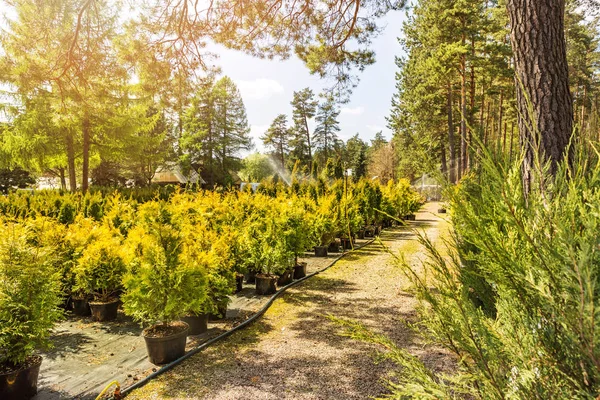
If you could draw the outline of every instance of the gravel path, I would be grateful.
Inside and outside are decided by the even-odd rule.
[[[327,318],[327,314],[361,321],[373,330],[384,333],[401,346],[420,356],[428,364],[440,370],[452,368],[452,359],[438,349],[424,346],[405,324],[416,320],[416,299],[407,292],[408,282],[383,246],[389,247],[394,253],[401,253],[411,263],[418,265],[425,254],[411,232],[405,229],[385,230],[381,238],[383,245],[374,243],[347,256],[325,272],[297,286],[278,299],[264,316],[252,326],[233,335],[223,342],[195,356],[130,395],[128,399],[309,399],[363,399],[386,394],[385,379],[392,379],[395,366],[388,362],[375,363],[376,347],[338,335],[341,329]],[[419,215],[413,226],[423,230],[432,239],[438,242],[447,234],[448,224],[435,214],[439,205],[430,202]]]

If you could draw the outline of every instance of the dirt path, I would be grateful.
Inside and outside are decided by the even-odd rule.
[[[278,300],[260,320],[221,343],[197,355],[130,395],[128,399],[286,399],[363,399],[387,393],[384,379],[392,376],[395,367],[388,362],[375,364],[376,347],[339,336],[340,328],[327,318],[327,314],[361,321],[370,328],[386,334],[403,347],[425,359],[427,363],[441,369],[447,367],[451,361],[437,349],[424,347],[403,322],[414,322],[416,301],[406,290],[408,286],[407,280],[381,244],[374,243],[345,257],[327,271],[290,290]],[[411,263],[417,265],[424,256],[415,236],[405,229],[385,230],[381,238],[383,243],[395,253],[401,252]],[[430,238],[437,241],[447,234],[448,224],[436,215],[438,205],[430,202],[417,217],[416,227],[423,229]]]

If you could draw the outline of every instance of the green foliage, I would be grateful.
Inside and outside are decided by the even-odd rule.
[[[356,134],[346,142],[345,155],[347,162],[346,167],[352,170],[352,179],[354,183],[367,176],[367,167],[368,161],[367,157],[368,145],[364,141],[360,139],[358,134]]]
[[[128,269],[123,279],[123,284],[126,290],[122,298],[125,313],[142,322],[167,324],[189,313],[202,313],[207,296],[207,268],[205,254],[197,246],[189,230],[182,229],[184,222],[174,220],[169,206],[161,201],[140,205],[138,224],[130,231],[126,242],[129,250]]]
[[[249,270],[266,274],[280,274],[291,266],[295,254],[288,244],[286,233],[290,215],[284,212],[280,206],[278,199],[261,194],[255,194],[252,199],[253,209],[246,219],[242,241],[242,246],[246,265]]]
[[[315,119],[317,126],[314,132],[312,141],[315,148],[319,149],[323,155],[321,160],[326,160],[329,158],[338,139],[336,133],[340,131],[338,117],[340,112],[333,98],[329,97],[325,102],[319,105]]]
[[[16,366],[20,365],[38,348],[48,346],[50,330],[61,315],[58,309],[60,301],[60,290],[59,277],[53,266],[53,248],[36,246],[34,233],[25,225],[4,221],[0,233],[0,363]]]
[[[310,169],[312,161],[313,149],[313,145],[311,142],[311,133],[308,124],[308,120],[314,118],[318,104],[318,101],[314,99],[314,93],[310,88],[306,88],[293,94],[293,99],[291,103],[293,110],[292,116],[293,124],[293,128],[292,132],[294,136],[290,144],[292,148],[290,156],[293,161],[299,161],[301,166],[306,166]]]
[[[280,195],[279,202],[279,217],[277,222],[281,231],[280,235],[286,249],[296,258],[307,250],[315,245],[314,238],[307,234],[311,229],[309,217],[314,214],[314,203],[311,199],[294,196],[287,198]]]
[[[245,107],[237,86],[229,77],[226,76],[215,82],[212,77],[200,82],[195,96],[192,100],[189,108],[185,111],[183,136],[180,144],[183,151],[183,164],[201,172],[210,187],[216,185],[229,185],[231,181],[230,173],[238,171],[241,167],[241,161],[238,153],[242,150],[248,150],[252,147]]]
[[[116,162],[105,161],[101,161],[99,165],[92,169],[91,174],[91,178],[93,185],[101,186],[106,187],[119,187],[125,185],[126,179],[122,174],[120,167]]]
[[[122,255],[121,238],[117,233],[104,225],[100,225],[93,228],[95,229],[89,234],[94,238],[85,246],[74,270],[75,278],[75,285],[73,289],[75,292],[87,295],[93,295],[95,301],[106,302],[110,301],[122,287],[121,283],[126,267],[125,262]]]
[[[381,206],[383,199],[382,191],[379,185],[372,181],[364,179],[355,184],[352,190],[359,213],[364,217],[365,224],[369,225],[379,221],[382,216],[377,210],[381,210]]]
[[[402,179],[395,183],[394,181],[390,180],[387,185],[382,187],[383,202],[381,211],[385,212],[389,216],[393,218],[399,219],[403,217],[414,213],[419,210],[425,201],[420,194],[415,191],[410,187],[410,183],[406,179]]]
[[[294,259],[316,244],[329,245],[337,236],[354,234],[375,213],[372,207],[381,202],[381,190],[376,182],[361,180],[354,186],[341,180],[329,186],[323,180],[296,182],[293,188],[273,179],[262,184],[257,192],[175,191],[169,188],[159,191],[148,188],[115,192],[106,189],[80,194],[47,191],[33,194],[12,193],[0,199],[0,210],[5,216],[29,228],[36,240],[33,244],[41,249],[52,248],[52,257],[48,258],[49,267],[59,280],[59,291],[64,296],[84,297],[92,294],[97,300],[106,301],[123,288],[124,311],[143,322],[169,322],[185,314],[215,313],[228,302],[235,286],[235,274],[250,271],[279,274],[294,266]],[[360,197],[368,191],[378,199],[374,203]]]
[[[530,399],[595,399],[600,391],[599,352],[597,342],[599,294],[598,281],[600,258],[597,234],[600,223],[600,163],[597,152],[590,154],[579,154],[571,170],[562,165],[555,179],[549,175],[547,167],[536,169],[536,182],[542,185],[533,189],[526,199],[523,194],[519,161],[508,168],[495,162],[489,152],[481,158],[482,168],[479,176],[469,176],[448,192],[455,232],[447,257],[425,237],[421,241],[431,257],[425,265],[429,279],[425,280],[408,265],[404,267],[422,301],[420,332],[428,339],[454,353],[459,366],[453,374],[436,375],[425,367],[418,358],[392,346],[386,353],[404,367],[399,382],[392,385],[393,399],[415,398]]]
[[[313,240],[320,246],[327,246],[332,243],[339,231],[338,219],[339,215],[339,211],[335,195],[327,195],[319,198],[313,217],[311,233],[312,231]]]
[[[69,201],[65,201],[61,206],[58,216],[58,221],[63,224],[69,224],[74,222],[76,215],[76,206]]]
[[[290,149],[290,143],[292,136],[292,132],[287,125],[287,116],[284,114],[280,114],[274,119],[269,128],[261,138],[265,146],[273,150],[272,154],[275,156],[280,163],[281,168],[286,168],[285,159]]]
[[[240,178],[247,182],[260,182],[270,177],[274,173],[268,156],[259,153],[255,153],[246,157],[242,162],[242,168],[239,173]]]
[[[28,171],[26,171],[20,168],[15,168],[13,169],[0,169],[0,194],[6,194],[9,190],[19,188],[25,188],[31,185],[35,184],[35,181]]]

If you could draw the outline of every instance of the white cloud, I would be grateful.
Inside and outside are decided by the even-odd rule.
[[[260,100],[267,99],[273,96],[284,92],[284,88],[278,81],[270,79],[259,78],[254,80],[244,80],[236,82],[244,100]]]
[[[376,132],[383,131],[385,128],[381,126],[377,125],[367,125],[366,127],[370,130],[374,132]]]
[[[360,115],[364,113],[364,108],[359,106],[359,107],[350,108],[348,107],[344,107],[341,109],[341,113],[344,114],[356,115]]]

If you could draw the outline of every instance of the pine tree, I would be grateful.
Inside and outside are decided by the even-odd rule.
[[[325,164],[332,152],[337,140],[337,134],[340,130],[337,118],[340,112],[337,108],[335,101],[330,96],[323,103],[319,105],[316,117],[317,126],[313,134],[313,143],[320,151],[323,157],[321,158],[325,161],[320,164]]]
[[[290,149],[290,143],[293,133],[291,129],[287,127],[287,116],[284,114],[280,114],[274,119],[266,133],[261,138],[261,139],[266,147],[270,147],[280,162],[282,168],[285,168],[285,158]]]
[[[233,81],[229,77],[225,76],[215,83],[214,87],[215,111],[215,132],[218,139],[217,153],[221,166],[221,174],[227,182],[230,178],[230,171],[238,171],[241,167],[241,159],[238,154],[242,150],[250,150],[252,147],[251,137],[249,136],[250,130],[247,119],[245,106],[238,89]]]
[[[358,134],[356,134],[351,138],[347,140],[345,147],[345,163],[347,167],[352,170],[352,177],[355,182],[366,176],[367,168],[367,157],[368,145],[364,141],[360,139]]]
[[[183,133],[180,142],[180,146],[183,153],[181,159],[184,172],[188,172],[193,169],[197,172],[203,171],[204,178],[209,187],[213,187],[217,182],[217,178],[215,156],[218,140],[216,136],[215,122],[214,87],[214,79],[209,78],[200,82],[194,96],[192,97],[190,105],[184,113],[183,124]]]
[[[307,120],[314,118],[318,104],[318,101],[314,99],[314,95],[311,89],[306,88],[298,92],[294,92],[291,104],[293,108],[294,138],[291,144],[292,148],[292,156],[294,160],[300,160],[303,164],[307,165],[309,172],[312,168],[313,148],[313,143],[311,143],[311,135]]]
[[[238,171],[242,167],[239,155],[240,150],[249,150],[251,146],[250,130],[247,120],[245,107],[239,91],[233,81],[228,77],[224,77],[216,82],[211,78],[202,81],[185,114],[184,121],[184,131],[181,143],[181,147],[183,152],[182,159],[185,169],[192,168],[202,173],[209,186],[231,184],[230,173]]]

